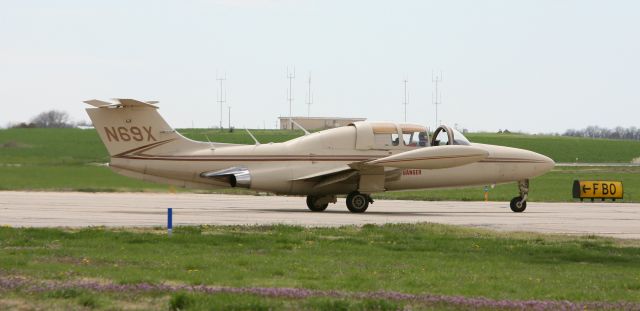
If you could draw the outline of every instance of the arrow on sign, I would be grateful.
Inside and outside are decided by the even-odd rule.
[[[584,186],[583,184],[582,188],[582,192],[585,193],[589,190],[591,190],[590,186],[588,189],[585,184]]]

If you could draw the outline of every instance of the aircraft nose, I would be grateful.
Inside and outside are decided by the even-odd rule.
[[[544,155],[535,152],[529,151],[529,155],[531,159],[538,163],[536,169],[540,174],[545,173],[549,171],[555,167],[555,162],[550,158]]]

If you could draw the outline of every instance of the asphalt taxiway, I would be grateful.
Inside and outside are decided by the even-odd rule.
[[[219,225],[293,224],[307,226],[332,226],[374,224],[427,222],[478,227],[502,231],[524,231],[581,235],[590,234],[631,239],[640,239],[640,204],[591,202],[577,203],[543,203],[529,202],[525,213],[512,213],[508,207],[508,202],[460,202],[440,201],[434,202],[416,201],[378,200],[363,214],[352,214],[346,209],[343,199],[339,199],[337,204],[331,204],[325,212],[314,213],[307,210],[304,197],[250,196],[207,194],[110,193],[40,192],[21,192],[1,191],[0,196],[0,226],[5,225],[17,227],[65,227],[110,226],[126,227],[133,226],[166,226],[167,208],[173,208],[174,225],[214,224]]]

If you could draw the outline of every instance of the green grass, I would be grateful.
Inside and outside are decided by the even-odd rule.
[[[124,284],[153,283],[185,284],[242,287],[285,287],[353,292],[388,291],[419,294],[456,295],[497,299],[525,300],[614,301],[640,302],[640,247],[637,243],[590,236],[574,237],[533,234],[502,234],[483,230],[431,224],[399,224],[395,225],[330,228],[306,228],[289,226],[220,227],[216,226],[176,227],[172,237],[167,237],[162,229],[112,229],[92,228],[77,230],[0,228],[0,276],[14,275],[41,280],[94,280]],[[70,289],[35,294],[13,290],[11,298],[56,303],[63,301],[105,309],[130,301],[148,301],[150,306],[185,306],[197,309],[216,303],[222,308],[237,306],[242,309],[292,308],[329,309],[342,306],[358,309],[374,300],[309,298],[300,300],[259,298],[251,295],[227,294],[212,296],[200,294],[142,293],[120,296]],[[399,302],[390,306],[397,307],[409,302]]]
[[[83,165],[94,162],[103,163],[108,162],[109,157],[105,147],[101,142],[95,130],[65,129],[8,129],[4,130],[0,130],[0,145],[6,144],[12,142],[18,143],[18,147],[0,148],[0,163],[7,164],[22,164],[23,166],[56,165],[68,166],[71,165]]]
[[[106,163],[110,159],[95,130],[63,129],[0,129],[0,146],[9,145],[13,147],[0,147],[0,190],[64,190],[87,191],[168,191],[168,186],[139,181],[117,175],[105,167],[95,166],[94,163]],[[560,162],[574,162],[577,157],[580,162],[628,162],[640,155],[640,142],[631,141],[576,138],[532,135],[472,133],[467,136],[473,141],[528,149],[547,155]],[[639,202],[640,196],[635,189],[640,189],[640,168],[560,168],[532,181],[531,201],[571,201],[571,184],[574,179],[594,179],[598,178],[620,180],[625,183],[625,202]],[[482,186],[464,189],[425,190],[376,194],[378,198],[433,200],[484,200],[484,194]],[[248,134],[240,129],[230,133],[225,131],[205,129],[188,129],[180,131],[187,137],[203,141],[207,140],[231,143],[254,143]],[[253,130],[254,135],[262,142],[279,142],[302,136],[302,131],[270,130]],[[516,193],[515,185],[499,185],[490,191],[490,200],[510,200]],[[248,193],[232,190],[215,190],[215,192]]]
[[[361,310],[394,311],[407,309],[416,310],[466,310],[459,307],[443,305],[421,305],[415,302],[393,301],[378,299],[356,299],[322,298],[295,299],[262,297],[246,294],[208,294],[186,293],[142,295],[101,293],[81,292],[70,291],[64,295],[36,294],[10,293],[0,298],[0,309],[13,310],[85,310],[89,309],[104,310],[232,310],[240,311],[269,310],[323,310],[330,311],[353,310]]]
[[[537,152],[548,156],[557,162],[575,162],[590,163],[612,163],[616,162],[625,163],[629,163],[634,159],[640,157],[640,141],[600,139],[537,135],[506,134],[476,133],[472,133],[466,136],[473,142],[506,146],[525,149]]]

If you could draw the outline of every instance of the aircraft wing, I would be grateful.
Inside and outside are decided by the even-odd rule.
[[[396,154],[386,157],[374,160],[361,162],[356,162],[323,171],[300,177],[293,179],[296,181],[308,181],[315,182],[314,188],[318,188],[332,184],[346,181],[360,175],[372,175],[384,174],[386,180],[392,180],[400,177],[402,169],[439,169],[460,166],[476,162],[485,159],[490,154],[485,150],[478,147],[464,145],[449,145],[434,147],[417,149]]]
[[[303,180],[310,180],[322,178],[327,176],[330,175],[347,171],[349,171],[353,170],[350,166],[346,165],[343,165],[338,167],[323,171],[318,172],[300,177],[293,179],[294,181]]]
[[[482,148],[466,145],[448,145],[442,146],[417,149],[396,154],[364,163],[368,165],[412,169],[438,169],[454,167],[472,163],[485,159],[490,154]]]

